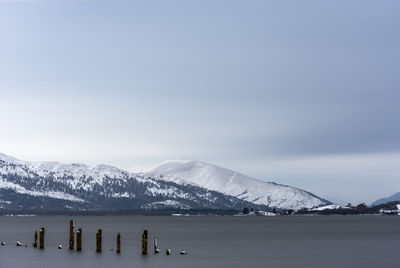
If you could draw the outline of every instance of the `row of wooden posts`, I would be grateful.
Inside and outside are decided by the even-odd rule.
[[[70,220],[69,237],[69,249],[72,250],[74,249],[75,241],[74,228],[74,224],[73,220]],[[148,253],[148,230],[144,230],[142,236],[142,254],[145,255]],[[102,252],[102,229],[98,229],[96,236],[96,252]],[[76,233],[76,250],[81,252],[82,248],[82,228],[79,228]],[[39,231],[39,248],[44,250],[44,241],[45,229],[43,226]],[[119,232],[117,235],[117,253],[121,253],[121,236]],[[36,230],[35,233],[33,246],[36,248],[38,247],[38,234]],[[154,253],[159,253],[159,251],[156,238],[154,238]],[[167,247],[166,251],[166,255],[170,255],[171,251]],[[181,254],[186,254],[186,251],[181,251]],[[59,245],[59,249],[61,249],[61,245]]]

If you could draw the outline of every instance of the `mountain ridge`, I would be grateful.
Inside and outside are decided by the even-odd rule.
[[[387,203],[396,201],[400,201],[400,192],[398,192],[388,197],[381,198],[377,200],[370,204],[372,205],[369,206],[375,206]]]
[[[326,205],[329,201],[324,200],[313,194],[293,187],[264,182],[234,171],[199,161],[179,160],[165,161],[157,167],[164,166],[168,163],[175,163],[172,168],[176,168],[176,164],[182,165],[189,164],[187,167],[189,172],[193,169],[193,165],[204,166],[215,170],[211,175],[207,177],[208,185],[201,181],[197,184],[192,180],[171,174],[152,174],[151,172],[133,173],[110,165],[102,164],[91,166],[81,163],[67,164],[49,161],[25,161],[0,153],[0,209],[13,208],[24,208],[31,205],[27,202],[19,202],[17,196],[22,200],[28,200],[36,204],[36,208],[47,207],[53,208],[52,203],[58,204],[57,209],[98,210],[133,209],[161,209],[168,208],[191,209],[231,209],[240,210],[244,207],[252,207],[256,209],[276,208],[287,209],[296,209]],[[259,192],[259,196],[254,196],[254,186],[266,185],[274,190],[274,194]],[[246,188],[237,187],[237,179],[243,183],[243,177]],[[221,191],[219,187],[224,187],[228,189],[236,189],[236,192],[228,191]],[[269,202],[261,202],[261,198],[267,198]],[[6,197],[12,197],[9,201]]]
[[[213,191],[190,185],[185,185],[167,182],[149,176],[134,174],[118,168],[102,164],[91,167],[81,163],[65,164],[57,162],[37,162],[23,161],[6,155],[0,154],[0,209],[6,210],[10,209],[15,210],[29,209],[36,210],[46,209],[53,210],[97,211],[102,210],[162,209],[166,208],[179,209],[229,209],[240,210],[244,207],[256,206],[251,203]],[[258,205],[259,209],[266,208]]]
[[[161,179],[178,183],[178,180],[202,187],[239,198],[246,201],[261,205],[265,205],[269,207],[273,207],[289,209],[311,208],[332,203],[310,192],[293,187],[272,182],[261,181],[238,172],[204,162],[200,161],[180,160],[171,160],[165,161],[157,165],[145,174],[153,176],[160,176]]]

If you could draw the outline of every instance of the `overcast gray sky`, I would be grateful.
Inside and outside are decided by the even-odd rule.
[[[163,160],[180,158],[206,161],[239,171],[257,178],[300,187],[325,197],[358,203],[372,201],[400,190],[400,31],[400,1],[181,1],[0,1],[0,152],[28,160],[53,160],[65,162],[105,163],[124,168],[152,166]]]

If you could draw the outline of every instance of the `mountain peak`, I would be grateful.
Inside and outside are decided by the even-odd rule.
[[[4,154],[0,152],[0,160],[11,163],[17,163],[22,161],[18,159],[8,155]]]
[[[292,187],[262,181],[234,171],[214,165],[199,161],[181,160],[169,160],[159,164],[146,173],[152,176],[160,176],[164,180],[179,183],[178,179],[185,182],[211,190],[236,197],[246,201],[261,205],[266,205],[272,207],[276,207],[292,209],[296,209],[304,207],[310,208],[316,206],[328,204],[329,202],[305,191]]]

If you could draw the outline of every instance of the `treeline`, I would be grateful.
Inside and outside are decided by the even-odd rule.
[[[76,210],[78,211],[52,210],[48,210],[44,209],[40,210],[28,210],[30,209],[12,210],[0,209],[0,216],[9,215],[35,215],[39,216],[44,215],[58,215],[81,216],[122,216],[126,215],[147,216],[168,216],[173,214],[180,215],[191,215],[195,216],[200,215],[234,215],[240,212],[236,210],[212,209],[149,209],[143,209],[121,210],[114,210],[82,211]]]
[[[394,201],[396,202],[391,202],[375,206],[371,206],[371,207],[368,206],[364,203],[358,204],[357,206],[353,206],[349,204],[345,207],[340,208],[336,209],[327,209],[319,211],[304,209],[296,211],[294,214],[308,214],[331,215],[349,215],[372,214],[379,214],[381,210],[397,210],[397,209],[396,205],[400,203],[399,201]]]

